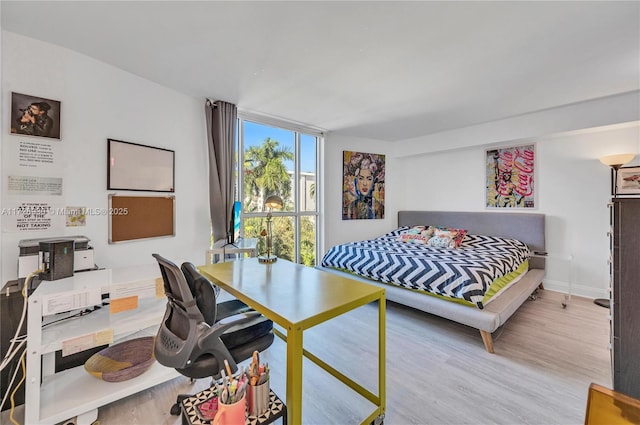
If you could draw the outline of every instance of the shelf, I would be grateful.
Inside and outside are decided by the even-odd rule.
[[[42,340],[40,348],[40,354],[45,354],[62,349],[62,342],[71,339],[109,329],[114,329],[114,342],[141,329],[153,326],[159,326],[166,308],[166,297],[155,299],[140,299],[138,308],[136,309],[110,315],[108,305],[88,315],[70,319],[45,327],[42,332]]]
[[[36,293],[39,297],[69,291],[91,288],[100,288],[102,293],[108,293],[110,285],[115,284],[130,283],[142,281],[153,280],[160,276],[160,272],[157,265],[151,264],[152,265],[132,266],[114,269],[107,269],[95,270],[84,272],[79,272],[70,277],[53,281],[45,281],[41,282],[37,289]]]
[[[54,424],[121,399],[130,395],[175,378],[181,375],[174,369],[163,366],[156,362],[147,371],[135,378],[120,382],[105,382],[94,377],[85,371],[84,367],[78,367],[61,372],[51,376],[45,377],[40,389],[40,424]]]
[[[55,424],[75,416],[92,416],[102,406],[179,376],[177,371],[155,363],[143,374],[135,378],[117,383],[105,382],[92,376],[81,366],[54,373],[54,352],[62,349],[63,342],[84,336],[112,330],[114,343],[141,333],[152,335],[156,333],[166,309],[166,297],[156,297],[161,280],[159,267],[155,264],[92,271],[76,274],[69,278],[42,282],[29,298],[29,307],[27,319],[27,379],[25,387],[25,424]],[[99,294],[118,294],[120,298],[138,295],[137,308],[110,315],[110,306],[105,306],[88,314],[43,326],[43,311],[66,311],[61,313],[47,315],[44,324],[71,316],[100,302],[94,295]],[[106,341],[111,335],[107,334],[102,338]],[[93,343],[99,345],[95,338]]]

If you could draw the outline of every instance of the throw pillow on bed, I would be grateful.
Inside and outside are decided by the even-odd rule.
[[[430,238],[417,234],[401,234],[398,238],[399,243],[400,242],[409,243],[422,244],[426,244],[429,239]]]
[[[462,242],[467,233],[467,230],[463,229],[458,229],[448,228],[447,230],[450,232],[454,233],[455,231],[455,236],[452,236],[453,240],[455,243],[455,248],[459,248],[462,244]]]
[[[429,226],[416,226],[404,231],[399,235],[397,240],[400,242],[411,243],[426,244],[433,234],[434,229]]]
[[[463,229],[443,228],[434,228],[434,236],[429,240],[427,245],[434,247],[458,248],[460,247],[465,236],[467,231]]]
[[[442,235],[438,236],[439,235],[435,235],[427,241],[427,245],[431,247],[448,248],[455,248],[455,243],[451,237]]]

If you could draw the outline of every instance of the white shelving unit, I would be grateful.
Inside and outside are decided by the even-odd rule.
[[[43,281],[29,298],[27,333],[27,376],[25,394],[25,424],[54,424],[78,416],[78,425],[89,424],[97,418],[97,409],[104,405],[179,376],[175,370],[156,363],[140,376],[123,382],[111,383],[100,380],[87,373],[82,366],[55,373],[54,362],[55,352],[63,348],[63,342],[105,331],[113,333],[113,343],[128,339],[142,331],[149,335],[154,335],[163,317],[166,301],[165,297],[146,296],[139,298],[137,308],[110,315],[109,307],[104,307],[88,315],[63,321],[43,327],[43,304],[53,296],[63,296],[67,293],[98,290],[102,293],[109,293],[113,285],[126,284],[134,294],[136,286],[142,288],[161,284],[158,265],[148,265],[80,273],[69,278],[52,281]],[[64,316],[65,312],[52,317]]]

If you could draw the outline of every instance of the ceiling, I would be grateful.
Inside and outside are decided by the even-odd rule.
[[[341,2],[310,2],[126,1],[44,2],[1,1],[2,29],[72,49],[190,96],[223,100],[234,103],[242,110],[359,137],[396,141],[540,110],[640,89],[640,2],[393,2],[371,1]]]

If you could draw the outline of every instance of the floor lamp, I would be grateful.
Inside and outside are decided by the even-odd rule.
[[[614,198],[618,197],[617,196],[617,177],[619,168],[631,161],[634,158],[635,154],[619,154],[615,155],[610,155],[599,158],[600,162],[605,165],[611,167],[611,193]],[[610,299],[598,298],[594,299],[594,303],[603,307],[610,308]]]

